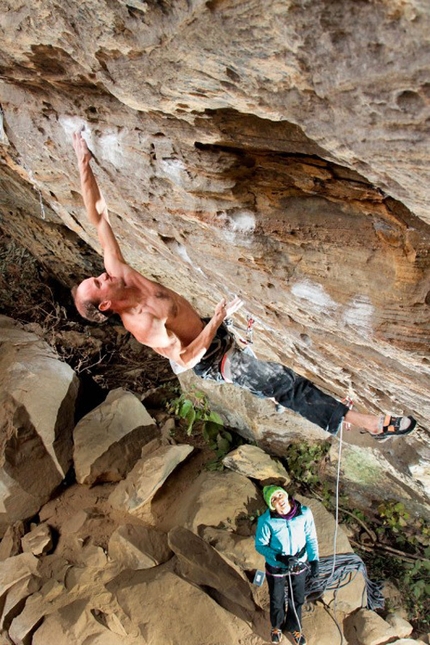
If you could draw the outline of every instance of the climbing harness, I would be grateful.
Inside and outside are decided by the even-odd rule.
[[[306,543],[299,553],[301,553],[290,557],[290,562],[286,571],[281,573],[273,573],[266,571],[266,575],[277,578],[281,578],[288,579],[288,589],[285,584],[284,591],[284,608],[286,613],[288,610],[288,600],[291,599],[291,606],[300,632],[302,632],[302,626],[296,608],[294,600],[294,595],[291,577],[300,574],[310,569],[308,563],[299,561],[298,558],[304,554],[306,550]]]

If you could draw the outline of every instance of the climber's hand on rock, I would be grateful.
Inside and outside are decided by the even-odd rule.
[[[93,155],[89,149],[87,144],[85,140],[82,135],[83,127],[73,133],[73,146],[79,163],[89,163]]]
[[[243,302],[237,295],[235,298],[226,305],[226,317],[228,317],[232,315],[237,311],[243,306]]]

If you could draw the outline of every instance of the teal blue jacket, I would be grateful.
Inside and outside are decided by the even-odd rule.
[[[255,538],[255,547],[258,552],[263,555],[267,563],[274,567],[287,568],[275,559],[277,554],[296,555],[306,544],[306,550],[303,556],[299,558],[301,562],[318,560],[319,556],[316,529],[312,512],[309,508],[298,503],[299,508],[295,517],[290,520],[286,520],[273,511],[267,510],[258,520]]]

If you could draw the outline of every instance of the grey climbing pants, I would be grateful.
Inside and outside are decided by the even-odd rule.
[[[223,358],[228,351],[229,381],[261,398],[271,398],[281,405],[292,410],[331,434],[337,434],[341,423],[349,408],[329,395],[324,393],[310,381],[282,364],[262,361],[238,347],[226,328],[221,326],[213,342],[202,359],[193,369],[196,374],[206,379],[224,382],[221,365]]]

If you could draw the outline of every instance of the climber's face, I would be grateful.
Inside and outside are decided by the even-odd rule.
[[[124,282],[122,278],[117,278],[105,272],[97,277],[92,277],[85,280],[78,286],[77,295],[80,301],[91,301],[99,305],[106,301],[115,301],[122,293],[124,286]]]
[[[271,497],[271,503],[277,513],[284,515],[288,513],[290,509],[290,506],[287,494],[280,491]]]

